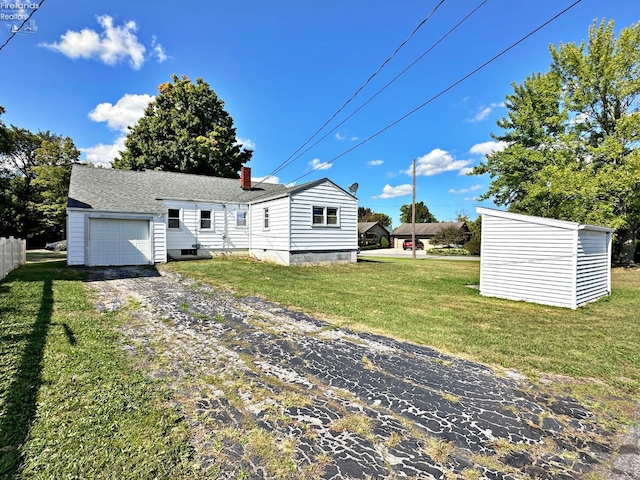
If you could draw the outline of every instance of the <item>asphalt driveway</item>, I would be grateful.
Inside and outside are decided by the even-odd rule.
[[[123,348],[135,356],[140,368],[169,387],[173,395],[168,406],[179,409],[192,430],[192,441],[202,477],[223,478],[317,478],[334,479],[363,478],[513,479],[518,478],[579,479],[610,466],[614,438],[597,424],[592,412],[572,399],[552,396],[543,384],[537,386],[514,372],[500,371],[423,347],[379,336],[334,329],[329,323],[257,298],[237,298],[230,294],[173,274],[159,274],[155,269],[123,268],[95,270],[89,282],[100,310],[123,310],[131,319],[123,330]]]

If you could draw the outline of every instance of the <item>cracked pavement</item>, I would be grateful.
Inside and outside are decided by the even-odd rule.
[[[237,298],[230,293],[178,275],[141,267],[93,269],[88,282],[99,310],[121,310],[130,318],[122,330],[122,345],[151,377],[160,380],[172,393],[169,407],[178,409],[191,429],[194,455],[203,477],[266,479],[295,478],[352,479],[378,478],[497,479],[537,478],[566,480],[582,478],[610,467],[615,438],[598,425],[592,412],[571,398],[554,397],[515,372],[497,372],[487,366],[443,354],[432,349],[376,335],[336,329],[327,322],[255,297]]]

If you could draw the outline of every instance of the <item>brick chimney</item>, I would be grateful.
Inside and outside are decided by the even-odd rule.
[[[243,190],[250,190],[251,188],[251,168],[242,166],[244,167],[241,167],[240,177],[240,181],[241,187]]]

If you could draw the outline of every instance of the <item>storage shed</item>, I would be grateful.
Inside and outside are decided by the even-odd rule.
[[[615,229],[605,227],[513,213],[492,209],[477,207],[476,212],[482,215],[482,234],[480,272],[480,295],[537,303],[574,309],[610,293],[611,236]]]

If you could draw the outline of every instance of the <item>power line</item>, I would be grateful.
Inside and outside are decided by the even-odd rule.
[[[28,21],[29,21],[36,11],[40,9],[45,0],[40,0],[39,4],[38,2],[38,7],[31,11],[31,12],[27,17],[22,23],[18,29],[12,29],[12,33],[6,41],[0,47],[0,51],[11,41]]]
[[[509,46],[475,69],[441,91],[420,105],[369,137],[328,161],[319,166],[287,183],[295,182],[319,169],[326,164],[332,163],[349,153],[358,148],[415,113],[441,96],[478,72],[533,35],[582,2],[582,0],[578,0],[520,39]]]
[[[328,132],[307,148],[298,154],[291,157],[275,170],[271,175],[274,175],[291,164],[318,144],[345,123],[399,78],[415,65],[445,39],[458,28],[481,7],[489,0],[484,0],[469,13],[459,22],[415,60],[372,96],[349,115]]]
[[[291,155],[279,166],[272,172],[265,177],[266,178],[275,174],[284,168],[292,158],[325,128],[372,80],[397,54],[409,41],[417,32],[435,13],[445,0],[441,0],[427,16],[419,24],[411,33],[364,83],[356,91],[329,119]],[[262,181],[257,184],[258,186]]]

